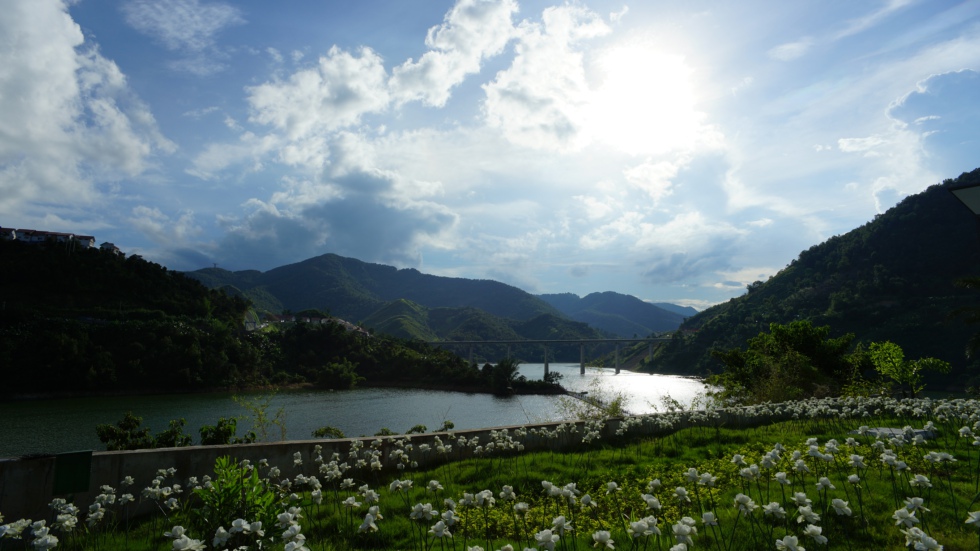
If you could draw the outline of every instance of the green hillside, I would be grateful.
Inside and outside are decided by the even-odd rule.
[[[275,298],[282,308],[294,311],[313,308],[329,311],[333,315],[353,321],[365,320],[390,301],[405,299],[429,308],[478,308],[498,317],[522,320],[542,314],[558,314],[557,310],[542,300],[515,287],[494,281],[444,277],[424,274],[414,269],[403,269],[328,254],[260,273],[252,270],[235,272],[211,268],[186,273],[211,287],[234,285],[251,298],[255,292]],[[276,306],[275,302],[268,300],[269,306]],[[274,313],[281,311],[269,309]]]
[[[719,367],[709,350],[739,347],[773,323],[786,323],[804,318],[831,327],[833,337],[852,331],[858,343],[889,340],[899,344],[910,358],[932,356],[952,363],[953,373],[949,379],[963,383],[974,375],[975,363],[969,363],[963,352],[968,339],[980,327],[967,325],[954,315],[959,309],[980,307],[980,294],[955,286],[958,279],[980,274],[980,244],[977,218],[948,191],[949,186],[980,182],[980,168],[909,197],[861,227],[803,251],[796,260],[767,281],[750,284],[747,294],[706,310],[686,320],[669,344],[663,347],[646,368],[652,371],[699,374],[716,371]]]

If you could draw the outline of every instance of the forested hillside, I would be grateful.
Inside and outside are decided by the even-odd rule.
[[[909,357],[937,357],[954,365],[951,378],[963,382],[974,376],[974,365],[969,363],[964,353],[967,340],[980,326],[971,326],[955,315],[959,310],[980,308],[980,293],[956,287],[961,278],[980,275],[980,243],[977,218],[948,191],[949,186],[980,182],[980,168],[909,197],[861,227],[803,251],[796,260],[767,281],[750,284],[747,294],[713,307],[685,321],[670,343],[662,348],[647,369],[655,371],[703,374],[720,368],[709,351],[743,346],[748,339],[768,329],[770,322],[786,323],[806,319],[818,326],[829,325],[834,336],[854,332],[857,343],[891,340],[901,346]]]
[[[357,322],[365,319],[391,301],[405,299],[429,308],[451,308],[474,307],[502,318],[525,320],[543,314],[558,314],[557,310],[538,298],[515,287],[494,281],[443,277],[425,274],[413,269],[401,269],[328,254],[260,273],[253,270],[232,272],[214,267],[186,273],[213,288],[230,285],[239,289],[248,297],[256,296],[256,304],[268,304],[272,313],[279,313],[281,309],[298,310],[313,308],[328,311],[335,316]]]
[[[476,369],[454,354],[417,342],[350,331],[338,324],[292,324],[266,332],[245,332],[242,322],[249,312],[249,303],[242,297],[207,288],[201,283],[134,256],[126,257],[100,250],[77,250],[53,244],[33,245],[0,240],[0,375],[4,376],[0,396],[46,395],[55,393],[182,392],[304,383],[330,388],[347,388],[359,383],[452,387],[492,390],[492,374]],[[521,392],[519,380],[510,385]]]

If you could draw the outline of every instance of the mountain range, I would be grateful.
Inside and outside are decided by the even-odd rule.
[[[276,314],[287,311],[319,310],[393,336],[431,341],[451,340],[591,339],[613,336],[625,337],[642,336],[676,329],[686,316],[697,311],[674,305],[657,306],[634,297],[612,292],[594,293],[582,298],[570,293],[535,296],[516,287],[495,281],[445,277],[425,274],[413,269],[401,269],[331,254],[326,254],[264,272],[254,270],[230,271],[219,268],[209,268],[185,273],[210,287],[222,289],[232,295],[250,299],[257,311]]]

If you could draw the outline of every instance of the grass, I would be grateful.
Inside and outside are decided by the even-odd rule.
[[[482,456],[455,461],[428,470],[357,470],[354,462],[371,456],[371,449],[360,450],[358,457],[324,458],[316,484],[305,477],[289,478],[293,466],[281,465],[279,474],[257,465],[256,486],[233,486],[232,494],[262,489],[275,495],[275,511],[263,522],[267,549],[419,549],[423,550],[528,548],[581,549],[680,549],[677,534],[688,533],[695,549],[736,550],[777,549],[777,539],[788,549],[899,549],[907,546],[933,550],[932,537],[948,549],[980,549],[977,529],[966,522],[969,512],[980,509],[980,451],[972,432],[980,417],[980,403],[973,401],[879,401],[811,402],[776,406],[782,416],[800,417],[747,428],[724,427],[707,415],[699,426],[652,438],[625,437],[582,444],[570,452],[519,452],[501,444],[489,453],[483,441]],[[108,504],[106,518],[90,530],[82,519],[73,535],[59,533],[61,549],[160,550],[177,548],[163,534],[178,524],[212,550],[215,525],[229,530],[235,517],[249,518],[258,509],[236,509],[238,502],[220,516],[200,498],[216,492],[204,489],[179,495],[174,509],[124,526],[124,508]],[[911,439],[876,439],[866,434],[850,434],[862,426],[921,427],[933,422],[936,439],[917,442]],[[446,498],[455,501],[454,519],[440,538],[429,533],[448,509]],[[370,506],[378,506],[377,530],[360,529]],[[24,540],[0,539],[0,549],[22,549],[31,538],[27,527]],[[257,536],[236,533],[228,544],[256,546]],[[251,470],[237,468],[215,476],[212,486]],[[281,538],[291,522],[296,522],[305,538]],[[557,440],[583,437],[566,431],[543,436]],[[783,509],[784,518],[763,512],[770,502]],[[661,533],[641,536],[643,518]],[[291,507],[299,507],[301,517],[277,517]],[[851,514],[837,514],[834,499],[842,500]],[[559,536],[555,521],[560,516],[570,528]],[[322,483],[322,501],[317,504],[313,487]],[[718,525],[704,524],[703,514],[711,512]],[[540,542],[552,528],[557,541]],[[455,453],[473,444],[454,441]],[[526,513],[515,514],[516,503],[526,503]],[[756,409],[751,414],[765,418],[773,412]],[[687,500],[677,498],[678,487],[686,489]],[[778,483],[776,473],[785,473],[786,485]],[[159,484],[166,488],[174,479],[165,477]],[[917,482],[916,475],[928,478],[928,484]],[[823,477],[831,487],[817,486]],[[614,543],[606,544],[603,530]]]

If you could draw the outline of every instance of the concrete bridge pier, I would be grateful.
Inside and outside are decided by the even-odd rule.
[[[548,348],[545,344],[543,347],[544,355],[544,377],[547,378],[549,374],[549,367]]]
[[[473,365],[473,361],[474,347],[473,345],[470,345],[468,353],[468,361],[469,365]]]
[[[585,344],[580,342],[580,375],[585,375]]]
[[[617,344],[615,350],[615,374],[619,374],[620,372],[620,346],[621,345]]]

